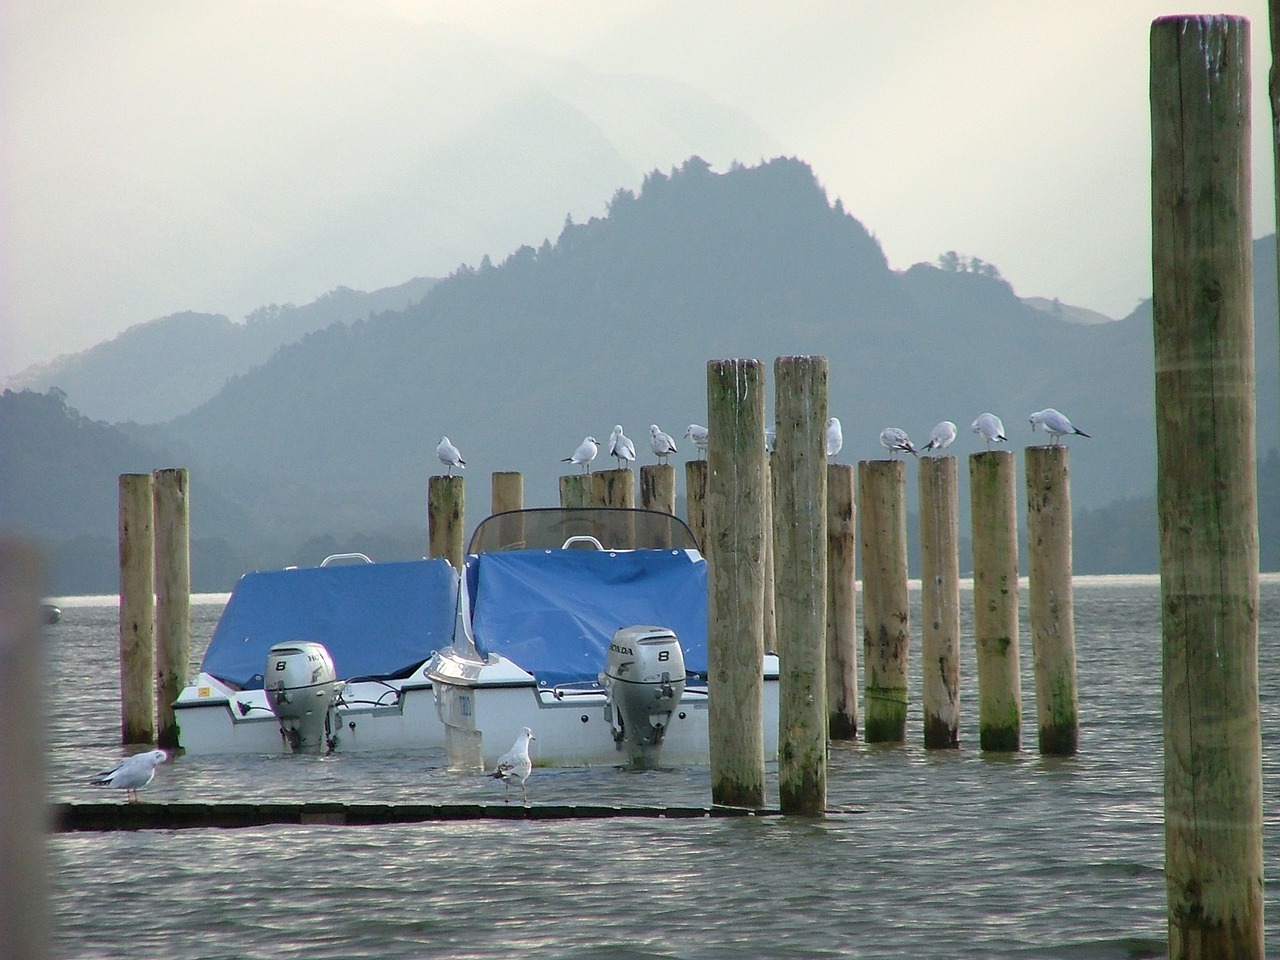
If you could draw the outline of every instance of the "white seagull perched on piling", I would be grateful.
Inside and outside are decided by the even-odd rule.
[[[1004,433],[1004,427],[999,417],[989,412],[983,412],[972,422],[971,429],[986,441],[988,451],[993,442],[1006,442],[1007,438]]]
[[[624,435],[622,425],[615,425],[609,443],[609,454],[617,460],[620,467],[629,469],[629,462],[636,459],[634,443]]]
[[[517,737],[511,749],[501,756],[491,777],[502,780],[507,789],[503,802],[509,802],[509,788],[512,782],[520,784],[525,802],[528,802],[526,781],[532,770],[532,763],[529,752],[529,743],[536,738],[529,727],[523,727]]]
[[[926,452],[932,450],[943,450],[950,446],[957,436],[957,425],[953,422],[944,420],[934,427],[928,442],[922,449]]]
[[[896,459],[898,452],[908,452],[917,457],[917,449],[911,441],[905,431],[897,427],[886,427],[880,434],[879,439],[881,444],[889,450],[892,458]]]
[[[129,802],[138,802],[138,790],[148,785],[154,777],[156,767],[168,759],[166,751],[157,749],[128,757],[109,769],[96,774],[89,782],[93,785],[125,789]]]
[[[447,436],[443,436],[435,451],[439,459],[447,468],[447,474],[451,475],[453,467],[465,468],[465,463],[458,449]]]
[[[828,459],[835,458],[843,446],[842,429],[839,419],[835,417],[827,419],[825,439],[825,454]]]
[[[671,436],[661,431],[657,424],[651,424],[649,428],[651,440],[651,449],[661,463],[666,463],[666,458],[672,454],[678,452],[675,442]]]
[[[571,457],[563,458],[561,462],[571,462],[582,466],[585,473],[591,473],[591,465],[598,453],[599,441],[588,435],[577,448]]]
[[[709,433],[708,428],[691,422],[688,426],[684,436],[692,441],[700,453],[701,457],[705,457],[707,448]]]
[[[1050,436],[1052,445],[1058,445],[1061,437],[1068,435],[1076,435],[1088,438],[1091,436],[1073,426],[1070,420],[1056,409],[1047,408],[1030,414],[1029,420],[1033,431],[1039,426],[1043,426],[1045,430]]]

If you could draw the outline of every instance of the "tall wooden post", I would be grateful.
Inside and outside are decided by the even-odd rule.
[[[960,616],[958,550],[957,461],[954,456],[922,457],[919,462],[920,571],[922,588],[921,647],[924,744],[927,748],[951,748],[959,746],[960,692]]]
[[[0,702],[4,702],[7,717],[5,734],[0,741],[0,812],[0,891],[0,956],[41,960],[49,955],[49,921],[46,838],[49,829],[45,777],[46,755],[42,719],[45,715],[44,683],[47,677],[40,617],[42,571],[39,554],[28,545],[12,540],[0,540]]]
[[[695,538],[703,555],[709,557],[709,544],[707,538],[706,504],[708,477],[708,461],[704,459],[686,461],[686,498],[687,524]]]
[[[775,507],[778,491],[770,455],[766,453],[764,462],[765,484],[768,493],[764,501],[765,516],[764,521],[764,597],[762,611],[762,625],[765,651],[777,654],[778,648],[776,597],[776,552]]]
[[[857,550],[855,484],[855,469],[852,464],[832,464],[827,465],[827,669],[828,737],[833,740],[855,740],[857,735],[859,719],[856,562]]]
[[[120,658],[122,744],[150,744],[155,742],[155,617],[153,511],[153,480],[151,474],[123,474],[119,476]]]
[[[464,570],[464,549],[465,485],[463,476],[434,475],[429,478],[428,503],[429,538],[429,556],[433,558],[444,557],[460,572]]]
[[[1074,755],[1078,747],[1078,713],[1072,579],[1072,536],[1068,446],[1061,444],[1025,448],[1025,463],[1028,513],[1029,615],[1034,661],[1039,750],[1046,755]]]
[[[762,631],[765,486],[763,436],[765,375],[759,360],[710,360],[707,370],[709,429],[714,441],[708,448],[707,537],[709,547],[708,624],[709,745],[713,804],[758,808],[765,803],[765,768],[763,726],[763,636]]]
[[[577,474],[562,475],[559,479],[560,504],[562,508],[575,508],[588,507],[592,505],[592,479],[590,474],[581,473]]]
[[[491,474],[491,513],[495,514],[523,509],[524,503],[524,486],[523,475],[516,471],[496,471]]]
[[[780,664],[778,770],[780,805],[783,814],[822,816],[826,807],[827,688],[826,684],[827,544],[826,517],[827,503],[825,438],[828,404],[828,365],[825,356],[778,357],[774,365],[778,435],[773,461],[773,480],[776,490],[774,525],[777,649]]]
[[[180,746],[180,734],[173,705],[186,683],[189,669],[191,640],[190,594],[191,590],[190,561],[189,477],[186,468],[159,469],[153,473],[156,611],[156,689],[157,743],[161,748],[172,749]]]
[[[1250,184],[1250,53],[1248,20],[1234,16],[1161,17],[1151,29],[1152,184],[1155,382],[1163,649],[1165,872],[1168,897],[1170,958],[1260,958],[1264,955],[1264,913],[1261,756],[1257,661],[1259,604]]]
[[[646,509],[674,515],[676,496],[674,465],[669,464],[649,464],[641,467],[640,474],[641,506]]]
[[[877,460],[858,463],[863,590],[864,729],[866,742],[904,742],[908,702],[909,608],[906,533],[905,466],[901,460]]]
[[[601,470],[591,474],[592,506],[635,509],[635,473],[629,469],[618,469]]]
[[[993,450],[970,454],[971,532],[973,564],[973,596],[979,706],[979,746],[986,752],[1014,752],[1021,748],[1021,688],[1019,646],[1017,525],[1015,490],[1014,454],[1006,450]]]

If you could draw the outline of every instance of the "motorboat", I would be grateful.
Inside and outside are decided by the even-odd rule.
[[[460,766],[491,765],[524,726],[537,732],[537,762],[546,765],[676,766],[708,763],[707,565],[689,528],[676,517],[655,511],[609,508],[547,508],[496,513],[478,526],[468,547],[459,607],[469,612],[457,619],[452,643],[436,651],[423,670],[433,686],[450,762]],[[772,757],[777,749],[778,660],[768,653],[762,663],[765,752]]]
[[[431,682],[422,669],[433,651],[452,642],[459,577],[446,559],[376,562],[360,552],[327,556],[320,566],[249,572],[238,580],[210,640],[196,678],[182,690],[174,705],[181,747],[189,754],[226,753],[280,753],[415,749],[443,746],[443,727],[438,719]]]

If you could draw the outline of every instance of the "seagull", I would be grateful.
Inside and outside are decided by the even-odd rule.
[[[934,427],[928,443],[923,447],[923,451],[947,449],[955,439],[957,434],[956,423],[949,421],[942,421]]]
[[[626,464],[636,459],[634,443],[625,436],[621,425],[615,425],[609,443],[609,455],[613,456],[618,462],[619,466],[628,468]]]
[[[148,785],[153,779],[156,767],[167,760],[168,754],[163,750],[154,750],[134,755],[122,760],[113,767],[97,774],[89,781],[91,785],[115,787],[126,790],[129,802],[138,802],[138,790]]]
[[[709,432],[707,428],[694,423],[690,423],[684,436],[692,441],[703,457],[705,457],[707,448]]]
[[[594,437],[586,436],[570,458],[562,458],[562,462],[570,462],[581,465],[586,473],[590,474],[590,465],[597,455],[599,443]]]
[[[841,425],[839,419],[835,417],[827,419],[825,443],[826,457],[830,459],[836,457],[842,447],[843,442]]]
[[[517,737],[511,749],[500,757],[491,778],[503,780],[506,790],[504,802],[509,802],[509,788],[511,783],[515,782],[521,785],[524,801],[528,802],[527,789],[525,783],[533,768],[529,753],[529,742],[536,739],[530,727],[523,727]]]
[[[999,417],[989,412],[983,412],[972,422],[971,429],[985,440],[989,451],[993,442],[1002,442],[1007,441],[1002,423]]]
[[[465,468],[465,463],[457,447],[447,437],[443,436],[436,449],[437,456],[447,468],[448,475],[451,475],[454,466]]]
[[[917,450],[905,431],[897,427],[887,427],[880,433],[879,442],[890,451],[891,455],[895,458],[897,453],[906,451],[917,457]]]
[[[767,454],[771,454],[775,451],[777,429],[775,425],[770,427],[766,427],[764,431],[765,450]]]
[[[1030,414],[1029,420],[1033,431],[1041,424],[1050,436],[1052,445],[1058,445],[1061,437],[1067,435],[1077,435],[1088,438],[1090,435],[1074,427],[1067,417],[1052,407]]]
[[[677,452],[676,444],[671,436],[661,431],[657,424],[651,424],[649,428],[651,440],[651,448],[661,463],[665,463],[668,456]]]

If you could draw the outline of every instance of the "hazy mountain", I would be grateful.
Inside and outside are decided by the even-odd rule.
[[[175,418],[216,395],[231,375],[244,372],[269,358],[279,347],[315,330],[390,310],[401,310],[420,299],[436,281],[423,278],[369,293],[341,287],[304,306],[274,304],[257,309],[241,323],[234,323],[225,316],[185,312],[134,325],[113,339],[85,351],[28,368],[9,380],[8,388],[42,391],[57,387],[81,414],[94,419],[155,423]]]

